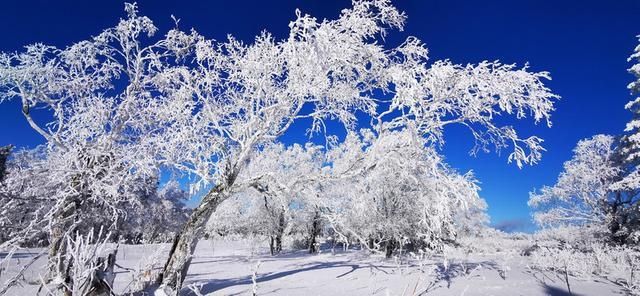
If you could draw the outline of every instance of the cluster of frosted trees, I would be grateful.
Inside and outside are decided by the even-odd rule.
[[[451,123],[467,127],[475,144],[471,152],[509,149],[508,160],[520,166],[538,162],[542,149],[540,137],[521,137],[512,126],[501,126],[494,120],[502,115],[548,123],[556,96],[543,85],[549,74],[498,62],[460,65],[447,60],[428,61],[427,48],[414,36],[398,45],[385,44],[383,36],[404,26],[405,16],[385,0],[355,1],[334,20],[320,20],[297,11],[297,19],[289,23],[290,34],[280,41],[265,31],[248,44],[232,37],[225,41],[214,41],[191,30],[175,28],[161,35],[150,19],[138,14],[136,5],[126,5],[126,16],[116,25],[91,38],[63,48],[35,44],[18,53],[0,53],[0,101],[20,100],[25,121],[47,141],[28,168],[34,174],[10,174],[2,181],[3,191],[21,185],[19,193],[28,195],[33,210],[24,229],[1,247],[14,249],[36,232],[47,234],[50,274],[44,278],[61,293],[85,289],[74,273],[87,260],[76,260],[78,242],[90,237],[83,217],[99,212],[107,221],[119,221],[122,203],[135,210],[143,192],[148,192],[162,174],[187,183],[192,190],[206,193],[175,236],[164,268],[150,284],[156,284],[156,292],[171,294],[182,286],[195,247],[210,220],[221,232],[237,210],[248,215],[237,225],[271,236],[274,252],[279,248],[278,236],[296,220],[302,220],[312,246],[324,222],[338,238],[389,253],[402,246],[433,247],[455,237],[456,232],[469,231],[486,219],[473,175],[459,173],[447,166],[435,150],[444,144],[443,129]],[[286,147],[278,143],[293,124],[307,129],[311,138],[325,143],[320,148],[306,143]],[[180,193],[164,184],[152,198],[179,199]],[[251,215],[257,215],[266,222],[250,226]],[[132,210],[126,213],[135,220],[138,213]]]
[[[530,194],[529,205],[535,209],[534,220],[543,227],[578,227],[587,230],[597,237],[605,237],[606,241],[618,244],[637,244],[640,240],[640,206],[639,202],[640,183],[640,98],[635,98],[624,107],[633,113],[632,120],[627,123],[624,133],[618,136],[598,135],[579,141],[573,152],[573,158],[564,163],[564,169],[554,186],[547,186]],[[640,62],[630,68],[629,72],[640,79]],[[637,93],[640,89],[639,79],[628,85],[632,93]],[[628,61],[640,61],[640,45]]]
[[[457,234],[473,234],[481,229],[487,221],[484,200],[479,197],[476,182],[471,173],[462,175],[447,167],[438,154],[419,137],[408,130],[394,131],[376,138],[370,130],[363,130],[358,133],[352,133],[341,143],[326,150],[315,145],[285,147],[281,144],[271,144],[260,150],[240,176],[254,181],[245,188],[241,188],[220,206],[209,227],[214,234],[260,234],[269,236],[272,254],[281,251],[283,234],[298,235],[310,252],[317,251],[318,235],[329,232],[338,242],[359,244],[375,251],[384,251],[389,258],[397,249],[440,248],[445,241],[454,241]]]
[[[121,192],[131,197],[119,200],[115,199],[108,202],[97,201],[89,198],[75,202],[73,207],[80,208],[75,217],[74,227],[98,231],[101,227],[105,227],[112,232],[111,240],[128,243],[138,243],[169,242],[190,214],[184,203],[189,195],[174,181],[168,182],[159,187],[159,175],[148,179],[132,180],[136,185]],[[53,155],[46,155],[45,147],[38,147],[34,149],[11,152],[11,147],[3,147],[8,159],[0,159],[4,165],[2,184],[2,194],[0,200],[4,204],[0,224],[0,242],[15,243],[25,246],[36,246],[47,245],[49,241],[46,224],[51,222],[45,215],[51,215],[50,208],[55,208],[61,195],[66,195],[66,179],[56,179],[55,170],[64,169]]]

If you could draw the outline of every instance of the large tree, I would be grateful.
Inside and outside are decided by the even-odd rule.
[[[298,12],[297,19],[290,23],[290,37],[277,41],[268,33],[261,34],[249,45],[230,37],[225,43],[209,40],[195,32],[169,31],[164,38],[154,43],[142,35],[151,35],[157,31],[148,18],[138,16],[135,6],[127,5],[128,17],[98,36],[63,49],[40,45],[29,46],[24,53],[2,55],[0,62],[0,92],[5,99],[20,98],[23,102],[25,118],[70,163],[83,164],[80,169],[71,168],[68,172],[92,172],[90,182],[69,182],[92,197],[117,195],[118,190],[102,190],[117,188],[105,176],[149,173],[160,166],[193,176],[199,181],[194,186],[208,190],[176,239],[159,282],[162,290],[170,293],[180,288],[204,225],[220,203],[231,196],[238,177],[259,147],[278,139],[295,123],[308,124],[310,131],[323,133],[331,141],[327,122],[337,122],[350,131],[358,125],[369,125],[377,137],[394,130],[410,128],[428,145],[442,145],[445,125],[458,124],[468,127],[476,143],[473,151],[510,148],[509,160],[519,165],[536,163],[541,158],[541,139],[534,136],[522,139],[511,126],[499,126],[494,120],[498,115],[509,114],[519,119],[530,116],[536,122],[549,121],[555,96],[542,84],[549,74],[498,62],[459,65],[447,60],[428,63],[427,49],[417,38],[411,37],[397,47],[386,47],[383,38],[389,29],[402,29],[406,17],[385,0],[353,1],[353,7],[342,11],[338,19],[321,21]],[[30,115],[35,104],[48,107],[54,119],[50,128],[41,126]],[[77,195],[69,194],[62,200],[75,201]],[[87,192],[80,184],[95,186]],[[59,217],[66,217],[68,212],[61,212]]]
[[[229,197],[240,173],[251,158],[256,147],[275,140],[286,132],[294,122],[311,122],[310,131],[327,132],[326,120],[340,121],[347,130],[356,127],[357,113],[365,113],[375,134],[411,127],[431,145],[443,143],[444,126],[457,123],[469,128],[476,141],[475,151],[493,146],[497,149],[513,147],[508,159],[520,165],[537,162],[541,156],[541,139],[536,137],[521,138],[511,126],[497,126],[493,119],[503,113],[512,114],[519,118],[530,116],[537,122],[549,119],[555,97],[541,81],[550,77],[544,72],[537,73],[496,62],[482,62],[476,65],[457,65],[447,60],[428,63],[426,49],[418,39],[411,37],[395,48],[387,49],[378,37],[385,34],[389,28],[402,28],[405,17],[386,1],[355,1],[352,8],[343,10],[338,19],[318,21],[313,17],[299,13],[297,19],[290,24],[291,31],[288,39],[276,41],[267,33],[258,36],[253,44],[246,45],[232,38],[228,42],[216,45],[211,41],[200,38],[194,40],[195,66],[188,68],[172,69],[166,73],[164,95],[177,104],[167,111],[180,116],[164,129],[172,136],[156,144],[160,153],[167,156],[166,162],[178,163],[184,170],[200,177],[203,184],[211,184],[211,189],[198,206],[175,243],[161,279],[161,287],[169,292],[180,287],[204,224],[220,203]],[[185,112],[175,112],[175,107]]]
[[[146,138],[157,125],[148,110],[157,103],[154,96],[158,91],[155,75],[180,55],[171,31],[165,38],[146,46],[146,37],[154,34],[156,29],[148,18],[138,16],[135,5],[126,5],[127,17],[119,22],[117,26],[106,30],[96,36],[61,49],[41,44],[28,45],[23,53],[0,53],[0,101],[21,100],[21,112],[29,125],[47,140],[42,156],[31,171],[42,177],[41,182],[50,189],[45,195],[33,191],[44,188],[40,186],[24,188],[33,192],[32,196],[46,196],[49,204],[25,232],[27,235],[33,227],[45,228],[49,233],[49,258],[52,282],[58,284],[61,290],[73,291],[69,270],[73,259],[66,255],[68,236],[72,238],[79,232],[86,233],[87,229],[78,229],[84,208],[91,204],[102,208],[101,215],[111,215],[114,224],[120,214],[114,204],[137,196],[142,180],[156,177],[158,171],[148,147]],[[17,237],[4,245],[17,245],[22,238]]]

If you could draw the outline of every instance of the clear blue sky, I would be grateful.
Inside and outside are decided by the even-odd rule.
[[[418,36],[429,47],[432,59],[450,59],[461,64],[498,59],[507,63],[530,64],[533,70],[545,70],[551,72],[553,79],[547,86],[562,97],[552,118],[554,125],[551,129],[522,122],[514,123],[523,135],[535,134],[544,137],[547,150],[540,164],[520,170],[506,162],[506,155],[482,154],[475,158],[467,156],[473,142],[470,137],[461,127],[447,130],[447,142],[443,152],[450,164],[462,171],[473,169],[482,184],[482,196],[487,200],[493,223],[532,229],[527,201],[529,191],[553,183],[561,169],[562,163],[570,157],[572,148],[578,140],[599,133],[620,133],[631,115],[622,108],[630,96],[625,86],[633,79],[626,71],[629,66],[626,60],[635,45],[640,28],[637,18],[640,13],[640,1],[574,1],[540,0],[516,1],[415,1],[394,1],[395,5],[408,14],[408,23],[403,33],[394,32],[387,40],[390,45],[396,45],[408,35]],[[164,32],[172,26],[171,14],[181,19],[180,26],[185,29],[193,27],[206,36],[221,40],[229,33],[248,42],[264,28],[278,37],[287,37],[288,24],[295,16],[295,7],[320,18],[335,18],[341,9],[350,6],[350,1],[303,0],[279,1],[218,1],[208,0],[156,1],[138,1],[142,14],[149,16]],[[123,1],[55,1],[5,0],[0,11],[0,51],[14,51],[29,43],[40,42],[60,47],[96,34],[115,23],[123,14]],[[19,147],[36,145],[43,140],[31,130],[20,115],[18,103],[0,104],[0,145],[13,144]]]

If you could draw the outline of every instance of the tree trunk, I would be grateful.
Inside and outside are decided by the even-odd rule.
[[[77,212],[77,204],[75,198],[66,198],[55,213],[53,219],[49,238],[50,242],[48,250],[48,265],[49,269],[48,280],[56,282],[64,295],[71,295],[71,278],[69,274],[72,262],[67,256],[67,241],[66,234],[74,238],[75,219]]]
[[[385,243],[385,256],[386,258],[390,258],[392,257],[395,246],[394,241],[392,240],[390,240]]]
[[[282,251],[282,239],[284,234],[285,226],[285,210],[281,209],[280,213],[279,211],[277,232],[275,236],[275,253],[278,254]]]
[[[270,253],[272,256],[275,255],[275,239],[274,235],[270,235],[272,236],[269,236],[269,243]]]
[[[1,147],[0,148],[0,182],[3,182],[4,179],[6,174],[6,163],[13,148],[13,146],[9,145]]]
[[[565,282],[568,289],[568,293],[569,295],[573,295],[571,291],[571,289],[569,279],[569,274],[566,266],[564,269],[564,272]]]
[[[202,234],[204,227],[211,216],[215,211],[218,205],[228,197],[227,186],[215,186],[203,199],[201,203],[192,213],[189,219],[184,226],[181,232],[176,235],[168,259],[162,272],[157,279],[157,283],[160,284],[159,290],[164,291],[166,295],[175,295],[180,289],[185,278],[196,246]]]
[[[282,238],[284,234],[285,226],[285,216],[284,218],[285,210],[283,209],[276,214],[278,215],[277,220],[277,225],[274,233],[270,237],[270,243],[269,241],[270,248],[270,252],[271,256],[279,254],[282,250]]]
[[[315,211],[310,231],[310,236],[308,244],[309,253],[311,254],[318,253],[319,249],[318,243],[317,242],[317,238],[319,235],[321,230],[320,219],[320,213],[317,211]]]
[[[278,234],[280,235],[276,235],[275,240],[275,254],[280,254],[282,250],[282,234]]]

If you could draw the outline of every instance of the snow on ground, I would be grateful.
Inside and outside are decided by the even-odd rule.
[[[410,260],[386,259],[377,255],[369,255],[368,251],[335,249],[325,248],[321,254],[311,256],[304,251],[287,251],[278,256],[269,256],[266,242],[255,240],[217,241],[201,241],[198,246],[185,285],[199,288],[203,295],[251,295],[253,287],[252,275],[257,266],[257,295],[560,295],[569,295],[563,279],[553,274],[530,271],[527,267],[529,257],[496,255],[486,256],[472,255],[465,259],[449,259],[445,265],[443,258],[432,258],[428,260]],[[149,261],[153,256],[164,257],[170,247],[166,245],[123,245],[119,251],[117,263],[123,268],[116,268],[115,290],[120,294],[131,284],[133,272],[126,269],[136,269],[140,262]],[[625,295],[625,291],[614,283],[603,279],[582,280],[570,278],[573,295]],[[30,284],[12,289],[8,295],[35,295],[37,291],[38,275],[45,261],[41,259],[24,277]],[[11,261],[13,270],[37,253],[39,249],[34,249],[20,253]],[[181,295],[195,295],[189,289],[185,288]],[[0,280],[4,281],[12,272],[7,272]]]

